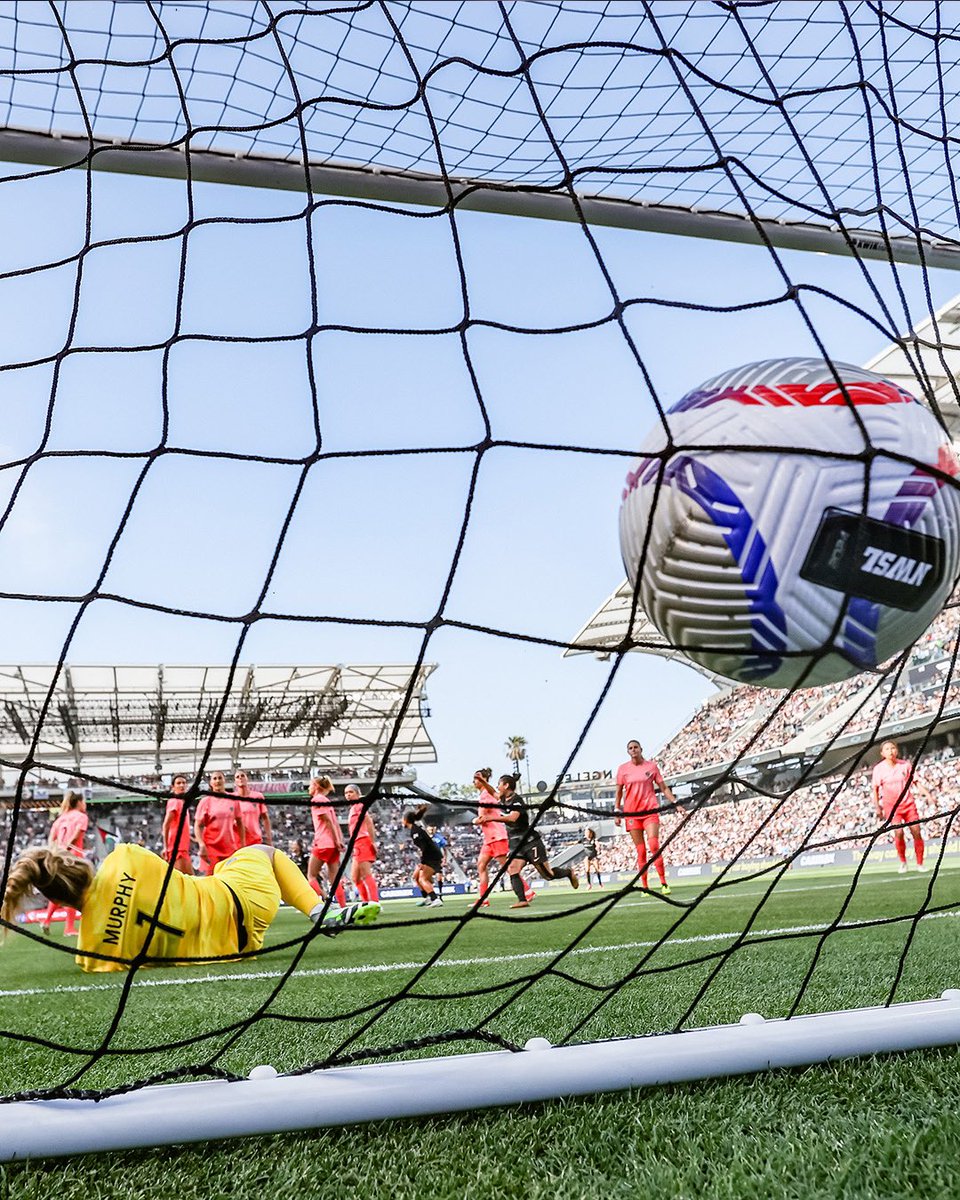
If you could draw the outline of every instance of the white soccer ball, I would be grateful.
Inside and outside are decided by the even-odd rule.
[[[778,687],[823,685],[877,666],[917,639],[941,610],[957,582],[960,559],[960,489],[953,481],[960,471],[950,439],[931,412],[900,387],[865,369],[816,359],[795,358],[753,363],[717,376],[683,398],[647,440],[625,483],[620,514],[621,550],[628,575],[648,616],[671,645],[704,668],[737,681]]]

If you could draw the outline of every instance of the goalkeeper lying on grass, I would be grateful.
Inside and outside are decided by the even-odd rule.
[[[216,866],[213,875],[204,877],[185,875],[145,848],[121,843],[104,860],[97,871],[85,860],[51,847],[28,850],[17,859],[9,875],[0,916],[12,924],[25,899],[35,888],[49,900],[73,907],[81,912],[77,961],[85,972],[122,971],[145,950],[142,962],[155,965],[180,965],[190,960],[228,956],[261,949],[266,932],[278,911],[281,899],[317,922],[324,908],[298,867],[283,852],[262,844],[244,847]],[[381,905],[365,901],[336,911],[321,920],[322,933],[334,934],[350,925],[368,925],[377,918]],[[162,885],[170,872],[165,892]]]

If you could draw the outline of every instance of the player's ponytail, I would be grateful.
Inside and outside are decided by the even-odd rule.
[[[405,827],[409,828],[422,819],[430,806],[429,802],[420,806],[415,810],[407,810],[402,817],[402,822]]]
[[[0,910],[0,916],[4,921],[13,923],[26,898],[35,888],[50,901],[82,910],[84,897],[92,881],[94,872],[90,864],[84,859],[53,847],[44,847],[26,850],[16,861],[10,871]]]
[[[68,791],[64,796],[60,808],[61,815],[78,808],[85,799],[83,793],[74,791]]]

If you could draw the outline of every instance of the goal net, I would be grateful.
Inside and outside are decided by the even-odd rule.
[[[406,838],[385,779],[429,666],[439,768],[463,783],[501,751],[504,721],[522,726],[544,790],[524,779],[534,825],[580,871],[585,827],[598,830],[603,891],[548,889],[525,911],[453,901],[426,916],[400,904],[377,925],[325,944],[287,913],[256,958],[66,979],[72,947],[19,924],[6,932],[2,1027],[5,1101],[110,1098],[160,1083],[241,1080],[264,1065],[300,1080],[375,1061],[383,1072],[414,1060],[499,1050],[471,1071],[538,1076],[530,1097],[639,1081],[618,1071],[622,1038],[686,1034],[757,1013],[770,1020],[931,1000],[952,984],[949,920],[956,915],[956,609],[951,602],[915,643],[851,679],[821,687],[714,689],[646,619],[639,588],[623,584],[616,523],[622,487],[645,436],[680,397],[729,367],[787,356],[869,366],[921,400],[951,438],[959,419],[953,270],[960,259],[951,105],[957,92],[958,43],[939,6],[821,3],[298,3],[229,1],[10,5],[0,15],[0,282],[3,421],[0,437],[0,661],[56,664],[34,706],[6,705],[0,724],[24,749],[5,760],[4,884],[19,851],[41,836],[30,791],[57,769],[45,748],[83,743],[63,713],[64,674],[73,663],[222,662],[226,675],[190,759],[190,800],[200,797],[247,663],[408,663],[408,682],[382,724],[364,800],[386,847]],[[572,796],[562,783],[593,755],[609,761],[636,735],[673,790],[646,876],[605,795]],[[869,772],[893,736],[932,798],[919,806],[927,871],[898,877],[893,822],[875,815]],[[950,998],[897,1021],[911,1044],[956,1038],[957,1003]],[[532,1039],[583,1053],[603,1077],[572,1077],[524,1048]],[[439,1108],[483,1104],[460,1075],[437,1098]],[[118,768],[79,764],[77,785],[124,785]],[[827,1048],[823,1056],[887,1046],[885,1031]],[[138,789],[159,808],[170,793],[160,776]],[[771,1044],[787,1044],[794,1021],[772,1021]],[[582,635],[573,634],[608,591],[614,597]]]

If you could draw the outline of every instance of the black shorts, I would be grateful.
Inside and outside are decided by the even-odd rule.
[[[425,866],[431,869],[436,873],[442,872],[442,859],[436,858],[423,858],[422,856],[420,864],[421,866]]]
[[[533,865],[548,862],[548,856],[546,848],[539,834],[527,832],[521,840],[509,842],[509,848],[510,856]]]

